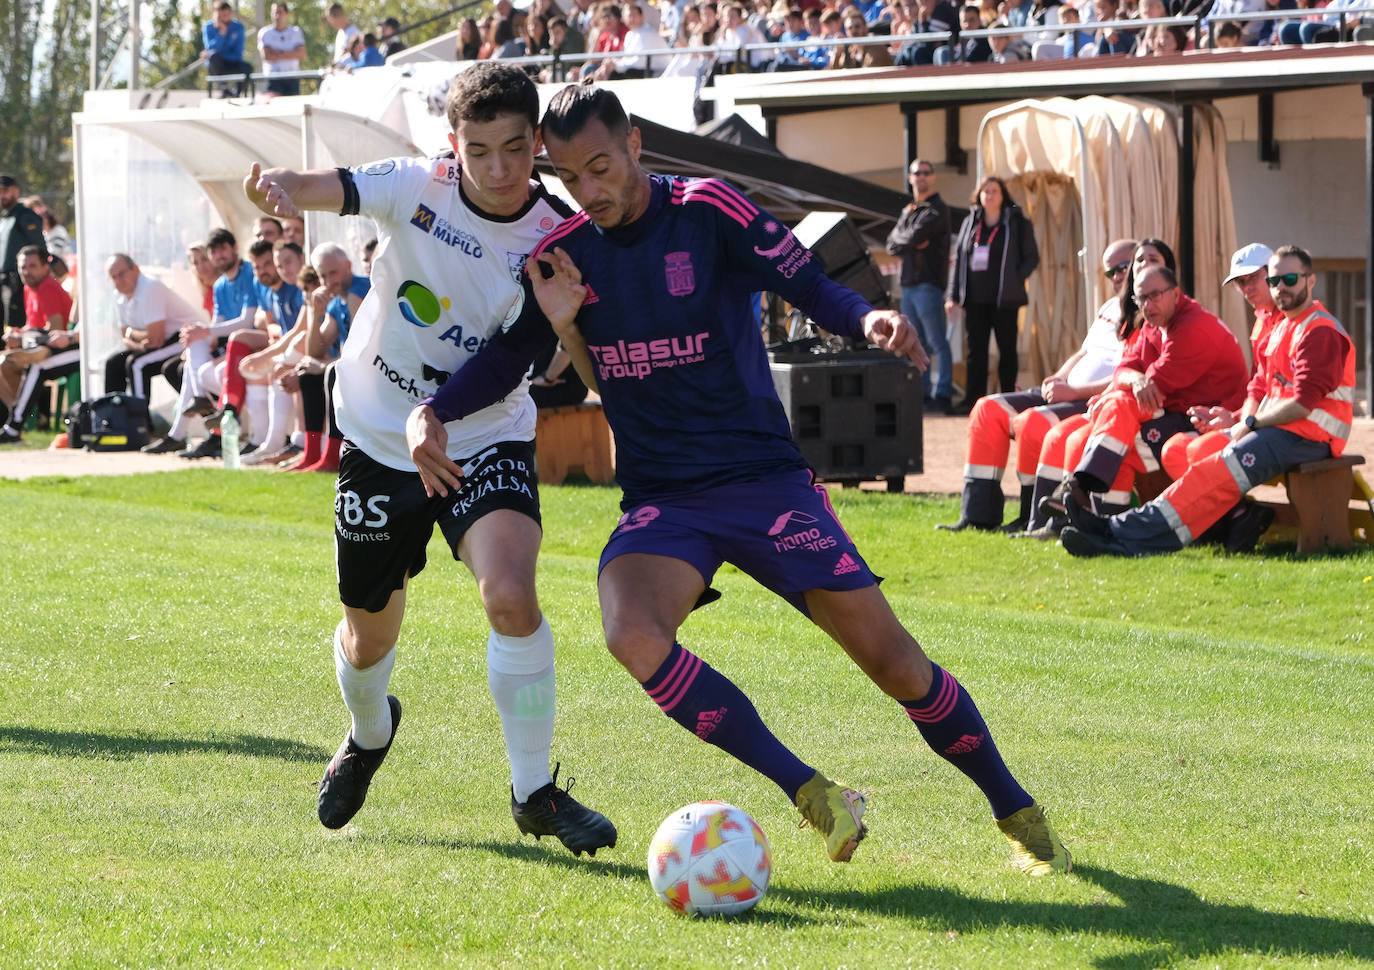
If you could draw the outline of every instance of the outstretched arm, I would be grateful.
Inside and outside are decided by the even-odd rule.
[[[324,211],[338,213],[343,209],[345,198],[344,188],[337,171],[333,169],[301,172],[283,168],[262,169],[260,163],[254,162],[243,184],[245,195],[258,208],[266,214],[283,217],[300,217],[304,211]]]

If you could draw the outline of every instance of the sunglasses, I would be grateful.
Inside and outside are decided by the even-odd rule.
[[[1109,279],[1113,279],[1129,270],[1131,263],[1129,260],[1114,265],[1104,271],[1104,276]]]
[[[1303,273],[1293,272],[1280,275],[1266,277],[1266,281],[1269,287],[1276,288],[1281,284],[1285,287],[1295,287],[1301,279],[1312,274],[1304,272]]]

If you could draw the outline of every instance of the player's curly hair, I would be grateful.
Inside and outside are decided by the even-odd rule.
[[[451,127],[456,131],[460,121],[487,122],[494,120],[498,115],[512,113],[526,117],[532,130],[538,125],[539,99],[537,90],[531,78],[520,68],[491,61],[481,61],[459,74],[452,83],[446,99],[446,114]]]
[[[599,120],[613,135],[624,135],[630,131],[630,122],[618,97],[608,89],[594,85],[578,83],[569,85],[553,96],[540,123],[540,131],[545,138],[551,137],[561,141],[568,141],[574,137],[593,120]]]

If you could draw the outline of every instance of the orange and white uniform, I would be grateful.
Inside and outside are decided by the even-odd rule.
[[[1247,398],[1258,403],[1259,415],[1274,404],[1292,400],[1309,409],[1307,416],[1289,423],[1255,429],[1198,462],[1151,503],[1108,519],[1112,535],[1132,554],[1168,551],[1187,546],[1235,506],[1249,489],[1298,464],[1341,454],[1351,430],[1355,381],[1355,349],[1341,324],[1317,301],[1300,317],[1283,320],[1269,335],[1262,364],[1249,383]]]

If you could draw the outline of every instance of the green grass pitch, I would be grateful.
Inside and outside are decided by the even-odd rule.
[[[436,537],[427,570],[413,584],[393,682],[407,717],[362,813],[338,834],[314,819],[315,784],[348,724],[332,673],[331,634],[338,617],[331,546],[332,482],[326,477],[195,470],[133,477],[0,481],[6,588],[0,622],[0,967],[403,967],[1156,968],[1352,967],[1374,963],[1374,634],[1374,556],[1362,552],[1298,560],[1282,547],[1235,558],[1204,549],[1151,560],[1080,561],[1041,543],[931,530],[956,515],[953,501],[844,491],[834,501],[903,620],[975,696],[1015,774],[1048,808],[1078,863],[1074,875],[1030,882],[1013,869],[979,792],[924,745],[909,721],[803,618],[728,567],[716,578],[725,598],[691,617],[681,639],[749,691],[770,726],[805,759],[869,795],[871,835],[848,866],[835,866],[775,787],[665,719],[603,649],[594,584],[597,554],[618,513],[612,488],[545,488],[541,599],[559,642],[557,757],[577,796],[618,823],[620,844],[590,860],[518,835],[509,815],[503,747],[485,679],[486,624],[470,580]],[[648,840],[668,811],[706,797],[727,800],[753,814],[773,843],[774,885],[755,911],[737,920],[684,920],[653,899],[643,867]]]

